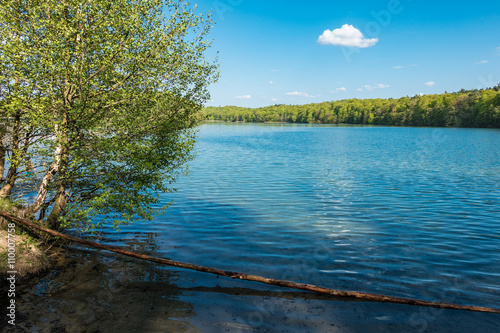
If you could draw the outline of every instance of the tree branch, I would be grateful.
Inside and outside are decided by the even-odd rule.
[[[122,249],[118,247],[108,246],[64,234],[50,229],[44,228],[34,223],[24,219],[20,219],[4,212],[0,212],[0,215],[10,220],[33,229],[47,233],[55,237],[59,237],[64,239],[91,247],[108,251],[143,260],[180,268],[202,272],[237,279],[257,282],[272,285],[314,292],[339,297],[346,297],[375,302],[382,302],[429,307],[444,309],[463,310],[479,312],[495,313],[500,314],[500,309],[496,308],[439,302],[421,300],[410,298],[404,298],[371,293],[352,291],[346,291],[290,281],[274,279],[253,275],[229,271],[166,259],[154,257]]]

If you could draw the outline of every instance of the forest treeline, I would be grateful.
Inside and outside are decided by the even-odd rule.
[[[205,107],[204,112],[206,120],[234,122],[276,122],[299,123],[342,124],[360,124],[406,126],[470,127],[500,128],[500,83],[496,87],[492,88],[476,90],[461,90],[460,92],[407,97],[396,99],[351,99],[302,105],[276,105],[258,108],[247,108],[234,106],[216,107]]]

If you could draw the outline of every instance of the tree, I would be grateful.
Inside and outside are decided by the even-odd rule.
[[[31,186],[28,190],[35,193],[29,200],[24,195],[25,207],[19,216],[35,216],[51,228],[61,228],[78,221],[92,228],[91,217],[100,214],[119,223],[127,223],[135,217],[150,218],[161,209],[155,209],[160,193],[171,191],[171,185],[190,159],[195,135],[193,128],[197,123],[202,105],[209,97],[207,86],[218,79],[217,61],[209,62],[203,56],[212,43],[206,37],[212,25],[210,14],[200,15],[189,4],[167,0],[66,0],[56,1],[22,0],[5,0],[0,7],[0,116],[3,124],[0,162],[6,157],[9,171],[0,191],[0,197],[15,197],[25,194],[26,188],[19,184],[19,180],[29,180]],[[29,174],[30,168],[37,172]]]

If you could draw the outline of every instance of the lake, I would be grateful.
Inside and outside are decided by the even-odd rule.
[[[334,288],[461,304],[500,307],[500,130],[480,129],[210,123],[199,126],[196,159],[190,163],[190,174],[176,182],[177,192],[163,195],[164,202],[174,201],[165,214],[150,222],[139,222],[116,229],[104,227],[101,242],[156,256],[223,269]],[[52,319],[62,327],[97,329],[125,327],[137,331],[250,332],[358,332],[380,330],[389,332],[439,330],[495,332],[500,326],[500,315],[336,299],[275,287],[233,280],[121,258],[77,248],[72,255],[71,268],[63,267],[38,282],[23,297],[25,303],[34,302],[55,310]],[[22,311],[31,319],[36,308],[27,306]]]

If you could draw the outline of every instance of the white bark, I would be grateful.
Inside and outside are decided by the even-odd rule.
[[[59,170],[61,165],[61,161],[62,145],[58,145],[55,151],[54,156],[54,160],[50,168],[46,171],[44,176],[42,180],[38,191],[37,196],[32,204],[27,208],[26,213],[28,215],[33,214],[39,211],[44,203],[47,196],[48,190],[48,186],[53,179],[55,175]]]

